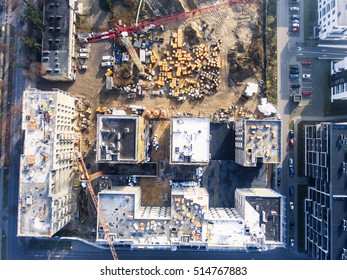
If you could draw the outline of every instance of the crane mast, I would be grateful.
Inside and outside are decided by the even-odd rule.
[[[99,206],[91,181],[91,177],[90,177],[83,158],[81,153],[78,153],[77,156],[80,169],[83,174],[85,179],[84,182],[86,182],[90,194],[97,213],[98,213],[99,220],[99,224],[101,224],[103,228],[104,234],[108,243],[110,250],[114,260],[118,260],[118,256],[114,247],[112,238],[109,233],[109,230],[103,216],[101,212],[99,212]]]

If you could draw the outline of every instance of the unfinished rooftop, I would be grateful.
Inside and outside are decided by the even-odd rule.
[[[20,160],[19,198],[18,207],[18,228],[17,232],[18,236],[50,237],[56,232],[68,223],[71,219],[71,195],[69,191],[73,170],[72,165],[74,157],[74,141],[73,120],[75,112],[74,109],[74,103],[75,99],[66,93],[61,91],[51,91],[45,92],[34,89],[31,89],[24,92],[23,97],[23,106],[22,129],[25,131],[24,150]]]
[[[74,54],[74,35],[73,37],[74,30],[75,14],[74,10],[75,0],[46,0],[44,6],[44,19],[45,27],[42,38],[42,64],[47,72],[43,77],[49,80],[73,80],[72,61],[72,57]]]
[[[209,118],[185,117],[172,117],[171,122],[171,135],[170,144],[171,142],[170,162],[173,164],[202,164],[207,165],[210,160],[210,122]]]
[[[281,163],[281,120],[242,120],[235,123],[235,162],[241,165],[246,166],[255,167],[258,161],[265,163]]]
[[[144,130],[145,123],[143,118],[139,116],[119,115],[98,115],[97,120],[97,129],[98,133],[97,140],[97,144],[96,161],[100,163],[138,163],[144,160],[144,143],[145,139]]]

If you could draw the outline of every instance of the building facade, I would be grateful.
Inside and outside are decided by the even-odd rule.
[[[346,211],[347,203],[347,123],[320,123],[316,125],[305,125],[305,176],[315,179],[315,185],[309,187],[307,197],[305,200],[305,247],[309,256],[315,259],[347,259],[346,249],[347,239],[347,215]]]
[[[73,0],[46,0],[44,6],[44,19],[45,27],[42,38],[42,65],[44,68],[45,73],[42,78],[52,81],[73,81],[75,76],[73,61],[75,41],[75,24],[76,20],[75,7],[77,1]]]
[[[346,7],[347,3],[347,0],[318,0],[318,14],[319,36],[320,39],[334,39],[347,40],[347,11]]]
[[[74,153],[75,133],[74,129],[75,107],[75,99],[65,92],[61,91],[42,91],[35,89],[29,89],[23,94],[22,128],[25,132],[24,141],[24,150],[20,160],[20,178],[18,212],[18,223],[17,236],[50,237],[66,225],[71,219],[71,202],[72,180],[74,172],[73,163],[75,159]]]
[[[336,100],[347,100],[347,57],[346,57],[342,60],[337,62],[333,61],[331,63],[331,74],[330,78],[331,98],[331,102],[335,101]]]

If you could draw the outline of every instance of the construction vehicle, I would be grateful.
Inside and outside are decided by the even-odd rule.
[[[144,67],[141,62],[136,51],[131,43],[128,38],[128,34],[129,35],[142,31],[151,29],[157,26],[166,25],[173,22],[182,21],[192,17],[200,16],[206,14],[212,13],[222,9],[234,6],[238,4],[244,4],[247,0],[233,0],[197,9],[179,14],[166,17],[156,20],[129,27],[121,27],[120,25],[114,24],[115,28],[114,30],[107,31],[99,33],[82,34],[78,34],[77,37],[81,39],[84,43],[92,43],[100,41],[105,40],[113,39],[119,37],[122,41],[140,72],[144,72]]]
[[[91,182],[92,178],[89,174],[82,155],[81,153],[77,153],[77,157],[79,165],[80,170],[84,178],[83,182],[87,183],[88,190],[90,194],[97,213],[98,213],[99,219],[99,225],[101,225],[106,239],[112,255],[114,260],[118,260],[118,256],[114,247],[112,237],[110,236],[108,227],[102,214],[102,212],[99,212],[99,206],[97,198],[94,191],[93,186]],[[98,172],[98,174],[94,176],[101,176]]]

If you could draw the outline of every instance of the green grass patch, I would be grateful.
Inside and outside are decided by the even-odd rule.
[[[305,0],[304,3],[304,36],[305,40],[310,40],[314,39],[314,27],[318,25],[318,1],[314,0]]]

